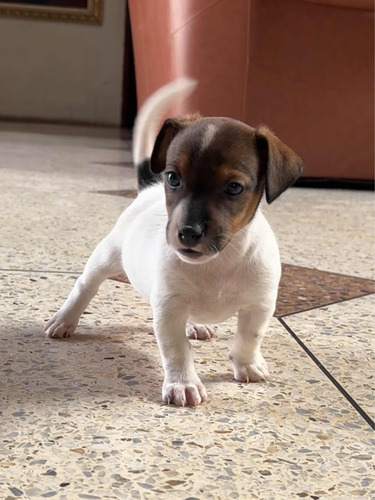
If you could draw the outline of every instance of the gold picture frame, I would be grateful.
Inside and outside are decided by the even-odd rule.
[[[52,21],[81,23],[95,25],[102,25],[103,13],[103,0],[92,0],[80,1],[68,0],[64,2],[56,0],[56,5],[53,5],[53,0],[48,2],[38,1],[37,0],[25,2],[7,0],[9,1],[0,1],[0,17]]]

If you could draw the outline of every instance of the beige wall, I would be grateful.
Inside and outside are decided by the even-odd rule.
[[[102,26],[91,26],[80,24],[0,18],[0,117],[54,120],[74,122],[89,122],[100,124],[119,125],[121,121],[121,107],[125,14],[125,0],[104,0],[104,17]]]

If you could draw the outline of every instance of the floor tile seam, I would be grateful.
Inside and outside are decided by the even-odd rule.
[[[356,298],[368,295],[375,294],[375,290],[371,292],[366,292],[360,295],[347,299],[343,299],[339,301],[331,302],[317,307],[322,307],[336,303],[343,302]],[[14,269],[0,268],[0,271],[4,271],[33,272],[39,272],[40,270],[15,269]],[[362,278],[354,276],[335,273],[327,273],[340,276],[344,276],[350,278],[354,278],[366,280],[375,282],[374,280],[367,278]],[[52,272],[52,273],[56,272],[75,273],[75,271],[67,271],[45,270],[41,270],[41,272]],[[309,268],[302,266],[293,266],[294,267],[298,267],[304,269],[315,270],[314,268]],[[280,315],[277,317],[285,317],[296,313],[290,313],[290,314]],[[296,312],[298,313],[313,309],[315,309],[315,307],[300,311]],[[321,272],[328,272],[326,271],[321,271],[317,269],[316,271]],[[89,192],[92,193],[99,193],[97,192]],[[288,265],[290,264],[285,264]]]
[[[13,273],[36,274],[34,275],[49,274],[54,274],[58,275],[63,274],[69,276],[77,277],[81,275],[83,271],[65,271],[53,270],[31,269],[1,269],[0,267],[0,272],[11,274]],[[129,284],[129,282],[116,276],[111,277],[107,280],[119,282],[126,284]]]
[[[372,419],[366,412],[345,389],[336,379],[324,365],[313,353],[307,346],[298,336],[286,322],[280,317],[277,318],[280,323],[305,352],[315,364],[324,374],[330,381],[353,407],[366,422],[372,430],[375,430],[375,423]]]
[[[56,270],[34,269],[20,269],[4,268],[0,268],[0,272],[13,273],[20,273],[41,274],[60,274],[75,275],[79,275],[83,272],[81,271],[68,271]]]
[[[329,302],[315,306],[289,313],[285,314],[275,314],[275,317],[279,319],[280,318],[286,318],[290,317],[317,309],[319,309],[337,304],[338,304],[365,297],[375,294],[375,292],[367,292],[356,296],[345,299],[342,299],[337,301]]]

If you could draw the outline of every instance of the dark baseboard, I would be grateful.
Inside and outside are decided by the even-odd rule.
[[[0,114],[0,122],[6,123],[25,124],[48,125],[57,125],[77,127],[103,128],[108,129],[120,129],[121,125],[120,124],[116,125],[111,124],[92,121],[79,120],[57,119],[49,118],[27,117],[14,117]]]
[[[374,181],[372,180],[339,179],[327,178],[299,178],[294,185],[295,187],[310,188],[342,189],[355,190],[361,190],[374,191]]]

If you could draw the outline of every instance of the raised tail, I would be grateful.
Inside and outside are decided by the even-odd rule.
[[[157,134],[160,127],[160,121],[168,110],[177,102],[188,96],[195,88],[197,84],[195,80],[184,77],[177,79],[162,87],[149,97],[142,106],[137,115],[133,132],[133,160],[137,169],[138,183],[138,189],[142,189],[159,180],[159,176],[152,174],[149,167],[149,162]]]

